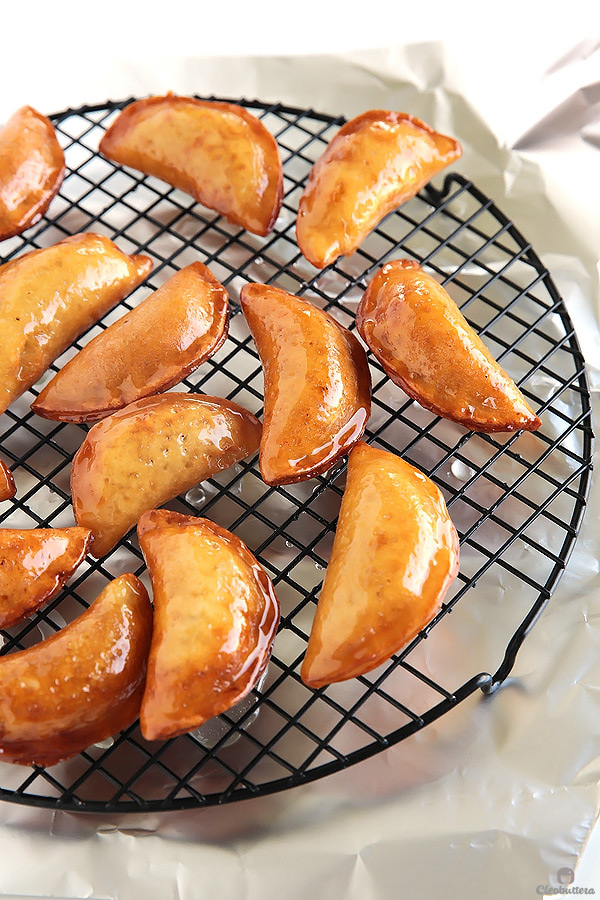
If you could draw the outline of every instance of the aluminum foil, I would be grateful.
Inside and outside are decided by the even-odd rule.
[[[94,898],[248,898],[350,898],[434,897],[502,899],[553,895],[563,887],[600,891],[600,869],[585,844],[596,839],[593,827],[599,813],[600,733],[600,488],[595,478],[582,531],[565,574],[542,617],[524,643],[510,680],[492,698],[477,694],[411,738],[357,766],[304,787],[219,808],[177,813],[112,817],[50,812],[7,804],[0,805],[0,892],[3,897]],[[376,106],[406,110],[460,139],[465,151],[458,168],[493,199],[527,237],[552,274],[573,319],[588,364],[596,426],[599,421],[600,221],[597,215],[597,170],[600,144],[599,44],[584,40],[549,61],[530,84],[527,102],[516,108],[508,102],[515,85],[477,75],[443,43],[400,46],[350,56],[180,61],[169,66],[169,85],[152,67],[134,66],[120,94],[167,90],[276,100],[347,117]],[[106,97],[66,98],[61,105],[100,101]]]

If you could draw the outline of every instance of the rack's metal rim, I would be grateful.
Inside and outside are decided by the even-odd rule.
[[[68,804],[44,795],[19,795],[0,788],[0,799],[21,805],[83,813],[131,813],[172,812],[223,805],[232,802],[260,797],[308,784],[364,761],[384,750],[390,748],[438,719],[458,706],[478,689],[484,690],[493,677],[488,673],[480,673],[465,683],[451,695],[424,713],[418,722],[411,722],[389,735],[385,743],[374,742],[349,755],[347,765],[341,767],[336,760],[297,775],[261,783],[255,792],[244,786],[238,788],[228,796],[223,792],[203,795],[203,801],[200,805],[195,797],[165,801],[153,800],[141,805],[132,801],[120,801],[117,806],[99,801],[73,801]]]
[[[585,363],[568,313],[547,269],[515,226],[492,202],[468,180],[454,173],[447,176],[440,191],[428,186],[424,191],[439,202],[448,195],[453,183],[461,184],[488,208],[526,254],[530,263],[540,274],[570,337],[569,344],[574,356],[580,363],[579,383],[582,399],[582,420],[587,418],[590,424],[583,429],[584,455],[589,464],[580,474],[579,502],[575,504],[569,527],[575,535],[566,534],[560,554],[561,558],[548,577],[545,586],[510,639],[503,659],[494,673],[480,672],[423,714],[386,736],[349,753],[344,757],[289,776],[261,783],[253,790],[242,784],[229,793],[225,791],[203,795],[201,802],[195,797],[155,799],[139,803],[133,800],[101,801],[72,799],[66,802],[54,797],[0,789],[0,799],[22,805],[74,812],[99,813],[119,813],[173,811],[213,806],[270,794],[312,782],[361,762],[407,738],[454,708],[479,688],[483,694],[491,694],[504,682],[512,670],[523,641],[545,608],[563,573],[575,545],[586,507],[591,481],[594,436],[591,425],[591,401]],[[258,100],[228,99],[227,101],[262,111],[309,117],[329,125],[341,125],[346,119],[278,103],[267,105]],[[51,120],[58,123],[72,116],[121,109],[137,98],[131,98],[66,109],[51,116]],[[225,99],[211,96],[210,100]]]

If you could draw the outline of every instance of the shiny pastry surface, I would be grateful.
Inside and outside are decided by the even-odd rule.
[[[359,332],[390,378],[422,406],[441,416],[480,432],[507,432],[520,429],[534,431],[542,425],[513,381],[492,356],[441,284],[412,260],[397,260],[386,264],[375,274],[360,303],[356,319]]]
[[[255,416],[233,402],[203,395],[171,392],[137,401],[92,426],[73,460],[71,475],[71,491],[75,517],[78,524],[92,530],[91,553],[97,558],[106,554],[137,522],[142,513],[159,506],[211,476],[254,454],[259,448],[261,425]]]
[[[55,130],[49,119],[31,107],[23,106],[0,128],[0,240],[19,234],[38,221],[48,208],[53,198],[59,189],[65,175],[65,157],[56,136]]]
[[[10,403],[36,382],[49,366],[78,337],[143,281],[152,268],[152,261],[144,255],[127,256],[112,241],[102,235],[83,233],[74,235],[50,247],[29,252],[0,266],[0,332],[2,336],[0,347],[0,412],[6,410]]]
[[[332,551],[301,672],[302,680],[311,687],[319,687],[371,671],[408,643],[433,618],[458,570],[459,553],[458,538],[441,493],[427,476],[395,455],[360,442],[350,453],[346,484]]]
[[[255,686],[267,665],[279,619],[279,605],[269,578],[245,545],[234,535],[206,519],[186,516],[166,510],[154,510],[143,514],[138,525],[138,534],[152,582],[155,616],[147,679],[140,717],[142,734],[149,740],[166,739],[196,728],[212,717],[231,708]]]
[[[103,136],[99,148],[101,153],[118,163],[157,177],[191,195],[196,201],[221,214],[231,222],[259,235],[266,235],[271,231],[278,216],[282,200],[283,180],[281,159],[276,141],[260,120],[241,107],[230,103],[205,101],[170,94],[136,101],[125,108]]]
[[[57,593],[85,558],[91,534],[88,529],[77,527],[66,528],[0,529],[0,628],[11,627],[35,611]]]
[[[111,581],[86,611],[55,635],[30,648],[0,657],[0,760],[28,765],[50,766],[114,735],[134,722],[139,713],[152,628],[152,608],[143,584],[133,575],[125,574]]]
[[[308,302],[277,288],[251,283],[242,288],[240,301],[259,353],[264,371],[264,415],[260,454],[261,475],[267,484],[274,485],[295,482],[310,478],[326,470],[361,438],[369,417],[371,380],[365,351],[357,338],[327,313]]]
[[[460,143],[452,138],[436,132],[419,119],[403,113],[384,110],[373,110],[364,113],[346,123],[333,138],[322,155],[313,166],[304,192],[299,203],[296,229],[298,244],[305,258],[319,269],[327,266],[340,256],[352,254],[365,238],[388,213],[417,194],[436,174],[462,155]]]
[[[13,475],[8,466],[0,459],[0,501],[4,501],[10,499],[16,495],[16,488]]]
[[[77,422],[94,421],[138,399],[167,390],[188,375],[219,348],[227,336],[229,309],[227,292],[204,264],[196,262],[177,272],[155,292],[93,339],[57,373],[31,405],[37,414],[50,419]]]

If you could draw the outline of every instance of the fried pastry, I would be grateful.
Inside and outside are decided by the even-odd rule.
[[[16,624],[34,612],[58,592],[84,559],[91,536],[89,529],[77,527],[66,528],[0,529],[0,628],[7,628]]]
[[[227,336],[229,309],[227,292],[204,264],[196,262],[177,272],[154,293],[92,340],[56,374],[32,404],[32,408],[37,414],[50,419],[75,422],[94,421],[138,399],[164,391],[178,383],[217,351]]]
[[[55,635],[30,648],[0,657],[0,760],[27,765],[51,765],[73,756],[91,745],[114,735],[134,722],[139,713],[152,628],[152,608],[143,584],[132,574],[125,574],[110,582],[89,609]]]
[[[350,453],[346,484],[332,551],[301,671],[303,683],[315,688],[361,675],[375,668],[403,647],[427,625],[439,609],[445,593],[457,574],[459,557],[458,538],[441,493],[427,476],[397,456],[361,442]]]
[[[263,365],[265,410],[260,450],[260,469],[264,481],[272,486],[308,479],[326,470],[361,438],[369,417],[371,380],[365,351],[357,338],[327,313],[308,302],[272,286],[249,284],[242,288],[240,300]]]
[[[299,248],[308,261],[318,268],[326,267],[341,255],[351,255],[374,228],[387,214],[414,196],[439,172],[462,155],[462,149],[456,140],[436,132],[419,119],[403,113],[372,109],[346,123],[334,137],[312,168],[305,190],[299,202],[296,231]]]
[[[71,491],[75,517],[78,524],[92,530],[90,552],[98,558],[107,554],[136,523],[143,512],[157,507],[220,471],[255,453],[259,448],[261,425],[255,416],[231,401],[202,395],[171,392],[136,401],[93,426],[73,459],[71,474]]]
[[[73,341],[140,284],[152,268],[152,261],[144,255],[128,256],[120,251],[112,241],[101,235],[85,233],[75,235],[47,248],[32,251],[0,266],[0,331],[2,338],[0,349],[0,412],[4,412],[12,401],[33,385],[53,362]]]
[[[113,161],[154,176],[189,194],[198,202],[222,215],[229,221],[259,235],[267,235],[272,229],[281,207],[283,188],[282,164],[276,141],[260,120],[241,107],[230,103],[207,101],[169,94],[140,100],[128,105],[106,132],[99,145],[100,152]]]
[[[359,332],[390,378],[422,406],[443,417],[477,431],[486,432],[508,432],[520,429],[532,431],[540,427],[541,421],[533,412],[512,380],[496,361],[463,316],[445,289],[414,260],[397,260],[384,265],[373,277],[359,305],[356,321]]]
[[[138,525],[138,534],[151,579],[154,599],[155,615],[147,678],[140,716],[142,734],[149,740],[167,739],[197,728],[209,719],[231,708],[257,684],[267,665],[279,619],[279,605],[269,578],[242,541],[229,532],[206,519],[181,515],[167,510],[155,510],[143,514]]]
[[[19,234],[37,222],[46,211],[59,189],[65,175],[65,157],[56,136],[55,130],[49,119],[31,107],[25,106],[18,110],[0,130],[0,240]]]
[[[0,462],[0,501],[8,500],[15,496],[16,492],[16,488],[13,476],[11,471],[1,459]]]

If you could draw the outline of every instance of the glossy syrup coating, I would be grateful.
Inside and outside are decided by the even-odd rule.
[[[112,241],[102,235],[84,233],[74,235],[47,248],[31,251],[0,266],[0,331],[2,338],[0,345],[0,412],[6,410],[10,403],[36,382],[49,366],[78,337],[143,281],[152,268],[152,261],[144,255],[127,256]]]
[[[374,275],[359,305],[356,321],[359,332],[390,378],[422,406],[443,417],[480,432],[508,432],[520,429],[533,431],[540,427],[541,421],[533,412],[511,378],[497,363],[444,288],[414,260],[398,260],[386,264]]]
[[[203,263],[195,262],[176,273],[135,308],[98,335],[67,363],[47,385],[33,403],[32,408],[37,414],[53,420],[77,422],[94,421],[138,399],[164,391],[178,383],[217,351],[227,337],[229,308],[227,292]]]
[[[52,124],[49,119],[31,107],[23,106],[0,129],[0,240],[19,234],[38,221],[45,212],[59,189],[65,175],[65,158]]]
[[[303,255],[317,268],[324,268],[341,255],[351,255],[374,228],[387,214],[414,196],[439,172],[462,155],[460,143],[452,138],[436,132],[419,119],[403,113],[372,109],[346,123],[334,137],[312,168],[305,190],[299,202],[296,230],[298,244]]]
[[[99,145],[100,152],[116,162],[157,177],[191,195],[196,201],[221,214],[231,222],[259,235],[266,235],[272,230],[281,206],[283,191],[283,179],[281,159],[276,141],[260,120],[241,107],[230,103],[207,101],[169,94],[140,100],[126,107],[107,131]]]
[[[92,530],[90,552],[97,558],[106,555],[138,521],[143,512],[156,508],[211,476],[254,454],[259,448],[261,425],[255,416],[233,402],[203,395],[170,392],[136,401],[93,426],[74,457],[71,472],[71,492],[75,517],[78,524]]]
[[[365,350],[356,337],[327,313],[307,301],[270,286],[250,283],[242,288],[240,301],[262,362],[264,373],[264,412],[260,456],[261,475],[267,484],[274,485],[296,482],[310,478],[328,469],[361,438],[369,418],[371,381]]]
[[[142,515],[138,527],[138,534],[152,582],[155,616],[147,679],[140,716],[142,734],[149,740],[166,739],[196,728],[209,719],[231,708],[256,685],[267,666],[279,620],[279,605],[269,578],[245,545],[239,538],[207,519],[191,517],[165,510],[153,510]]]
[[[77,527],[66,528],[10,529],[0,528],[0,628],[7,628],[16,624],[34,612],[57,593],[85,558],[91,535],[88,529]]]
[[[403,647],[427,625],[441,606],[445,593],[457,574],[459,559],[458,537],[441,493],[426,475],[399,457],[361,442],[350,452],[347,478],[334,543],[301,671],[302,680],[310,687],[318,687],[358,676],[374,669]]]
[[[0,501],[8,500],[15,496],[16,492],[16,488],[12,472],[4,462],[0,459]]]
[[[29,765],[50,766],[116,734],[134,722],[139,713],[152,628],[152,608],[143,584],[133,574],[125,574],[111,581],[88,609],[58,633],[30,648],[0,657],[0,760]]]

